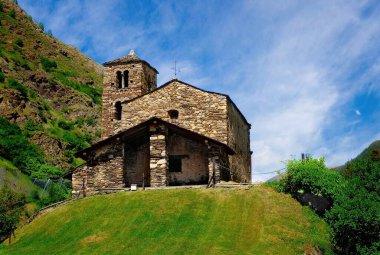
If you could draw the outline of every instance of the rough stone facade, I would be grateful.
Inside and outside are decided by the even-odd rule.
[[[102,124],[103,128],[103,140],[89,148],[80,152],[78,156],[86,160],[87,164],[76,169],[73,173],[73,194],[85,193],[90,194],[102,189],[119,188],[128,187],[133,184],[155,187],[189,184],[206,184],[214,177],[215,182],[232,180],[239,182],[249,182],[251,178],[250,125],[229,97],[223,94],[205,91],[175,79],[157,88],[157,70],[131,52],[128,56],[105,63],[104,75]]]
[[[133,99],[157,88],[157,71],[146,62],[141,60],[131,51],[130,55],[120,59],[106,63],[105,62],[102,102],[102,131],[103,129],[102,137],[105,138],[113,134],[115,130],[121,130],[121,122],[116,119],[116,102],[122,102]],[[122,88],[119,87],[118,72],[120,72],[122,80]],[[128,79],[124,78],[124,72],[128,72]]]

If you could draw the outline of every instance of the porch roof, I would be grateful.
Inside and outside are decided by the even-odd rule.
[[[113,141],[119,141],[121,140],[126,141],[135,139],[149,133],[149,128],[151,124],[162,124],[166,126],[169,130],[182,136],[198,142],[205,143],[222,147],[229,155],[234,155],[236,152],[227,145],[216,140],[197,133],[168,122],[156,117],[153,117],[135,126],[120,132],[114,135],[100,141],[94,144],[90,147],[80,151],[75,154],[78,157],[85,158],[86,154],[94,149],[101,147]]]

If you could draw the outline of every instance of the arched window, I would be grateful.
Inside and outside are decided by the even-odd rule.
[[[124,80],[124,84],[123,88],[127,88],[128,87],[129,77],[129,72],[128,71],[124,71],[123,74],[124,78],[123,76]]]
[[[122,114],[122,106],[120,101],[119,101],[115,103],[115,119],[117,120],[121,120]]]
[[[170,119],[172,123],[177,123],[179,114],[180,113],[176,110],[169,110],[168,112]]]
[[[120,89],[122,88],[122,75],[121,71],[117,71],[116,73],[116,77],[119,90]]]

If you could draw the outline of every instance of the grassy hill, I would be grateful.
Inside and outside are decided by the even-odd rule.
[[[80,200],[71,202],[43,215],[28,225],[16,232],[16,243],[0,248],[0,253],[11,254],[287,254],[302,254],[316,245],[330,255],[329,230],[326,224],[307,208],[301,206],[289,196],[278,193],[267,187],[254,186],[248,190],[238,189],[158,190],[130,192],[90,197]]]
[[[62,43],[49,32],[44,31],[43,24],[38,24],[12,0],[0,0],[0,116],[17,125],[23,130],[29,141],[42,149],[47,163],[67,170],[81,163],[73,156],[76,151],[87,146],[100,135],[99,123],[101,107],[101,98],[102,70],[101,66],[93,61],[73,47]]]

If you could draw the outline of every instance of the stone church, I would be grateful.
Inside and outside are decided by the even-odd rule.
[[[158,187],[177,185],[209,184],[211,180],[215,183],[222,181],[233,181],[241,183],[251,182],[250,125],[229,96],[224,94],[206,91],[176,79],[171,80],[157,88],[157,79],[158,71],[147,62],[138,58],[132,50],[129,55],[104,63],[104,75],[102,105],[102,139],[88,148],[76,154],[87,162],[75,169],[72,174],[73,194],[85,193],[90,194],[109,189],[120,189],[130,187],[131,183],[147,187]]]

